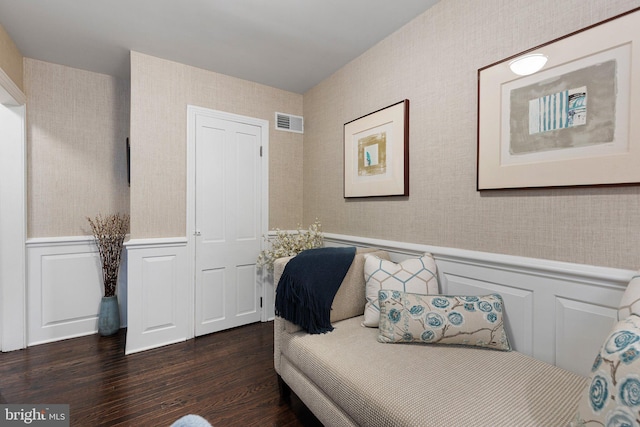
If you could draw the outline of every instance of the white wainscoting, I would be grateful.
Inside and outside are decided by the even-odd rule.
[[[190,276],[190,265],[186,238],[161,238],[157,239],[135,239],[126,243],[128,259],[128,327],[125,353],[129,354],[165,345],[183,341],[193,337],[193,282]]]
[[[97,333],[99,308],[103,290],[100,259],[97,248],[92,237],[88,236],[73,237],[37,238],[27,240],[27,345],[33,345]],[[127,301],[126,258],[123,254],[117,290],[121,313],[121,326],[125,327],[127,323],[126,309]]]
[[[594,359],[603,341],[616,321],[618,304],[631,277],[636,273],[632,271],[472,251],[325,233],[325,246],[353,246],[376,247],[387,250],[395,262],[427,252],[432,253],[437,263],[440,286],[442,294],[477,295],[495,293],[501,294],[505,303],[505,321],[510,340],[515,349],[521,352],[584,376],[588,375]]]

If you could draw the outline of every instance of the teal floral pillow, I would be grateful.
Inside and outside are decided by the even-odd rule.
[[[571,427],[586,426],[603,426],[607,427],[640,426],[640,359],[640,318],[636,315],[631,315],[616,325],[605,341],[593,364],[590,378],[579,404],[577,413],[574,419],[570,424]]]
[[[505,332],[503,315],[504,305],[501,296],[497,294],[482,296],[423,295],[391,290],[380,290],[378,296],[380,307],[380,313],[378,341],[387,343],[410,342],[417,342],[429,344],[453,344],[484,347],[493,349],[509,351],[511,347]]]

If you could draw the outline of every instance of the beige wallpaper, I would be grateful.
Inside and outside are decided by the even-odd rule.
[[[271,126],[269,138],[270,173],[269,184],[270,227],[293,228],[302,220],[302,135],[274,130],[275,111],[302,116],[302,95],[296,94],[138,53],[131,52],[131,139],[132,143],[131,238],[177,237],[186,235],[186,109],[188,104],[268,120]]]
[[[571,0],[562,2],[547,0],[443,0],[431,9],[304,94],[305,131],[304,142],[304,222],[308,223],[318,216],[328,232],[605,266],[640,269],[640,186],[476,192],[477,69],[640,5],[638,0]],[[342,131],[344,123],[406,98],[410,100],[410,196],[406,198],[345,200],[342,196]]]
[[[129,211],[129,188],[127,184],[125,140],[128,135],[129,121],[129,83],[112,77],[26,58],[24,78],[27,101],[27,111],[28,237],[72,236],[90,234],[86,216]]]
[[[12,80],[24,93],[23,76],[23,57],[13,41],[3,27],[0,24],[0,67]]]

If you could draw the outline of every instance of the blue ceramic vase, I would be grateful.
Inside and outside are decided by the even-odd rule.
[[[101,336],[108,336],[113,335],[119,331],[120,327],[120,319],[119,306],[117,296],[112,296],[108,297],[102,297],[98,322],[98,331]]]

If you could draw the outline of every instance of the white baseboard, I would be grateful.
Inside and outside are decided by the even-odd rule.
[[[629,281],[637,272],[627,270],[576,264],[424,245],[325,233],[325,246],[356,246],[377,247],[388,251],[393,260],[398,261],[430,251],[436,260],[441,290],[444,294],[466,294],[473,295],[500,293],[505,301],[505,319],[509,338],[516,350],[552,364],[585,376],[589,374],[594,359],[604,339],[616,321],[618,304]]]
[[[97,248],[91,236],[73,236],[67,237],[29,239],[26,243],[27,253],[27,341],[28,346],[96,333],[100,302],[103,292],[100,261]],[[121,327],[127,327],[127,301],[126,258],[123,254],[117,290],[121,314]]]

